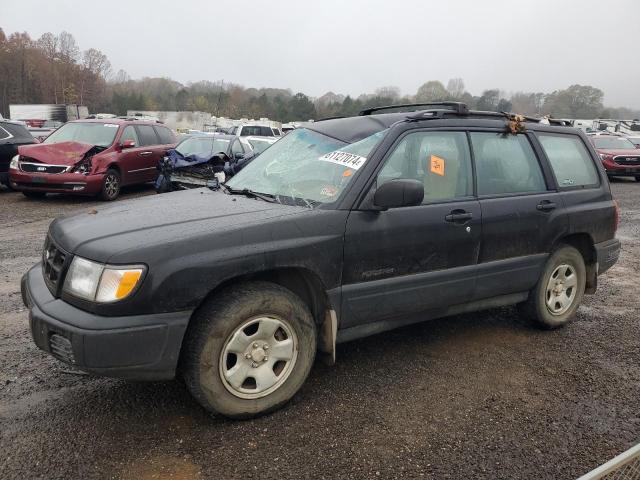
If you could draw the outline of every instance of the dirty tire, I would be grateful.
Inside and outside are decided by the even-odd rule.
[[[22,191],[22,194],[28,198],[43,198],[46,196],[46,192],[32,191]]]
[[[563,245],[554,251],[547,261],[537,285],[529,294],[529,298],[518,306],[520,314],[540,327],[546,329],[553,329],[562,327],[569,323],[574,317],[583,297],[586,283],[586,270],[583,257],[579,251],[570,245]],[[549,307],[547,303],[553,303],[554,293],[549,294],[549,288],[554,282],[552,276],[561,274],[565,266],[568,266],[569,278],[575,274],[575,291],[571,292],[573,298],[563,307],[561,302],[556,303],[553,307]],[[557,312],[553,314],[551,308],[556,308]],[[557,287],[562,289],[563,285]],[[565,285],[571,282],[567,281]]]
[[[184,340],[181,364],[182,374],[188,389],[194,397],[205,409],[236,419],[251,418],[271,412],[283,406],[301,388],[311,369],[316,354],[316,329],[311,313],[302,300],[288,289],[269,282],[256,281],[241,284],[225,289],[206,301],[195,313]],[[285,321],[297,343],[295,358],[288,368],[286,376],[282,376],[281,383],[274,385],[275,390],[263,392],[260,398],[240,398],[241,393],[232,393],[233,387],[223,379],[223,372],[228,366],[222,363],[232,339],[236,338],[241,327],[254,319],[268,317],[278,318]],[[253,360],[247,360],[243,355],[237,355],[236,362],[246,362],[250,365],[243,365],[247,372],[258,372],[251,369]],[[259,337],[259,330],[254,333],[249,332],[248,338]],[[252,339],[250,349],[256,345]],[[265,360],[264,368],[270,368]]]
[[[118,171],[114,169],[109,169],[106,173],[103,182],[102,188],[100,194],[100,198],[105,201],[110,201],[115,200],[119,196],[121,185],[121,177]]]

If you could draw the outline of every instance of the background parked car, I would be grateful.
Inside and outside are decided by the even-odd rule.
[[[241,137],[253,136],[272,137],[280,137],[281,133],[279,129],[263,125],[246,124],[244,125],[237,126],[229,128],[229,134]]]
[[[18,122],[14,122],[9,120],[0,120],[0,183],[9,186],[9,168],[11,160],[18,152],[19,145],[25,145],[37,143],[37,141],[31,134],[24,125]]]
[[[596,149],[600,156],[608,176],[627,176],[634,177],[636,181],[640,181],[640,149],[626,137],[614,135],[591,135],[589,139]]]
[[[164,125],[143,121],[123,119],[83,120],[68,122],[46,138],[42,144],[19,147],[19,155],[12,160],[9,174],[11,187],[20,190],[28,197],[41,197],[48,193],[69,193],[85,195],[98,195],[104,200],[113,200],[119,196],[121,186],[149,182],[156,180],[156,167],[166,150],[175,147],[176,139],[172,131]]]
[[[261,153],[278,140],[276,137],[264,137],[248,136],[250,137],[245,137],[247,142],[250,144],[253,149],[255,157]]]
[[[156,181],[156,189],[159,194],[171,191],[217,185],[236,173],[254,157],[254,149],[247,139],[230,135],[224,135],[220,134],[212,135],[203,134],[186,138],[179,143],[175,149],[168,151],[166,156],[159,162],[158,169],[160,173]]]

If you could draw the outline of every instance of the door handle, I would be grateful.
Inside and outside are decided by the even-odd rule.
[[[553,210],[557,207],[556,203],[546,200],[538,204],[536,208],[540,211],[547,212]]]
[[[468,220],[472,219],[474,215],[470,212],[467,212],[463,210],[454,210],[445,216],[445,221],[449,222],[458,223],[464,223]]]
[[[140,156],[147,156],[152,154],[154,152],[150,151],[144,151],[139,153]]]

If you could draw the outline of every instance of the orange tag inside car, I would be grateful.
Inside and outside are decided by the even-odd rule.
[[[430,155],[430,171],[435,174],[442,176],[446,175],[445,174],[445,160],[435,155]]]

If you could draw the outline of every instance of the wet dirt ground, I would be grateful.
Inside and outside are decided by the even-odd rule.
[[[20,299],[19,278],[38,259],[48,224],[54,217],[98,204],[92,200],[64,197],[31,200],[0,189],[0,479],[61,478],[177,479],[316,478],[538,478],[571,479],[585,473],[640,441],[640,237],[640,183],[619,180],[611,185],[622,211],[619,233],[624,248],[619,262],[600,282],[598,293],[585,299],[575,322],[559,331],[544,332],[521,321],[512,307],[432,321],[339,346],[335,368],[317,364],[302,390],[285,409],[254,421],[234,422],[205,414],[179,382],[137,383],[78,375],[36,348],[30,339],[27,314]],[[128,198],[154,193],[151,188],[141,187],[124,193]]]

